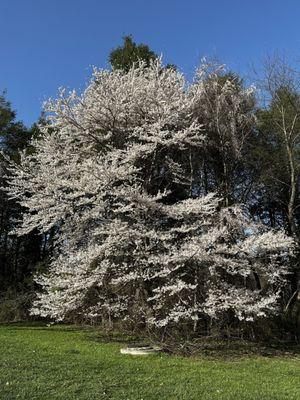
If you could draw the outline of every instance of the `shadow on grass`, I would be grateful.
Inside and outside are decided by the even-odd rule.
[[[82,327],[74,325],[62,324],[52,324],[47,322],[41,321],[31,321],[27,322],[16,322],[4,323],[0,323],[0,328],[4,326],[6,330],[18,330],[35,331],[52,331],[56,332],[83,331],[87,329],[86,327]]]
[[[293,342],[255,342],[238,339],[224,339],[203,338],[181,343],[167,343],[165,346],[165,350],[170,354],[174,354],[186,356],[206,358],[211,359],[222,359],[231,360],[248,357],[286,357],[288,358],[300,356],[300,345]]]
[[[160,343],[155,343],[161,347],[163,352],[172,355],[176,355],[192,357],[197,357],[211,359],[222,359],[231,360],[248,357],[300,357],[300,344],[293,342],[281,342],[277,341],[271,342],[261,342],[249,341],[241,339],[222,339],[207,337],[200,338],[187,341],[171,341]],[[85,338],[88,340],[101,343],[116,343],[129,344],[136,343],[155,344],[145,337],[130,335],[119,332],[112,332],[106,333],[95,329],[87,332]]]
[[[274,357],[293,358],[300,357],[300,344],[293,342],[281,342],[277,341],[271,342],[260,342],[248,341],[240,339],[222,339],[207,337],[200,338],[187,341],[170,341],[158,344],[164,352],[171,355],[175,355],[218,360],[232,360],[249,357]],[[43,331],[48,333],[55,332],[67,333],[68,332],[74,332],[83,333],[84,340],[100,343],[119,343],[124,344],[141,343],[154,344],[146,338],[141,336],[128,334],[116,331],[108,332],[101,331],[100,328],[89,326],[80,326],[64,324],[52,324],[42,321],[32,321],[30,322],[18,322],[6,324],[0,323],[0,330],[3,326],[6,330],[17,331],[23,330],[26,331]]]

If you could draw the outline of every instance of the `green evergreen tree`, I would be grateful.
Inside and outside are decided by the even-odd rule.
[[[145,62],[148,67],[151,61],[158,57],[149,47],[148,45],[142,44],[136,44],[133,40],[132,36],[123,36],[123,45],[116,48],[117,49],[112,50],[109,56],[109,61],[113,69],[121,69],[127,72],[135,62],[136,63],[142,60]]]
[[[4,92],[0,97],[0,210],[0,316],[0,320],[13,320],[23,318],[29,306],[30,293],[33,285],[32,276],[42,258],[44,238],[36,231],[31,232],[30,234],[19,237],[11,234],[21,216],[23,211],[20,205],[13,200],[8,198],[5,190],[7,183],[5,178],[9,175],[8,162],[8,158],[18,163],[20,156],[20,150],[29,149],[30,139],[34,136],[38,135],[38,128],[35,124],[31,129],[27,129],[22,122],[16,121],[16,114],[12,109],[10,104],[6,99]]]

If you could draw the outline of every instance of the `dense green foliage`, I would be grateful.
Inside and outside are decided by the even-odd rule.
[[[22,319],[27,315],[26,311],[30,305],[33,289],[32,274],[45,257],[45,239],[35,231],[21,237],[12,234],[18,220],[21,218],[22,210],[19,204],[14,200],[8,198],[5,189],[9,173],[7,156],[18,163],[20,151],[32,151],[29,144],[32,137],[37,136],[39,132],[37,125],[33,125],[31,129],[26,128],[21,122],[16,121],[16,115],[11,106],[3,94],[0,98],[0,149],[4,153],[0,154],[0,185],[4,190],[0,190],[0,301],[0,320],[7,320]]]
[[[232,360],[197,358],[191,359],[160,354],[143,357],[139,356],[121,355],[119,350],[125,343],[108,343],[98,339],[96,331],[79,331],[63,326],[0,326],[1,351],[0,356],[0,398],[4,400],[22,399],[41,400],[86,400],[90,399],[133,400],[143,399],[152,400],[199,400],[212,400],[216,399],[229,400],[237,399],[244,400],[298,400],[300,392],[300,360],[298,356],[288,354],[275,357],[263,357],[255,355],[247,359],[239,358]]]
[[[125,71],[129,70],[133,63],[136,63],[140,61],[144,61],[149,66],[150,61],[155,59],[157,56],[147,45],[143,44],[136,44],[133,40],[131,36],[126,36],[122,39],[124,40],[123,46],[119,46],[110,53],[109,60],[113,68],[117,69],[121,69]]]

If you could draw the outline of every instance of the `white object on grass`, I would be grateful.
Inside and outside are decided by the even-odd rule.
[[[160,348],[156,347],[144,346],[146,347],[131,347],[123,348],[120,350],[121,354],[142,355],[146,355],[156,353],[160,351]]]

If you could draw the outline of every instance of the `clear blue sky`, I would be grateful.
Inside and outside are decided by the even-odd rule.
[[[271,53],[277,50],[285,52],[294,59],[300,58],[300,0],[120,0],[0,0],[0,27],[1,31],[0,64],[0,90],[6,89],[8,98],[17,112],[17,116],[29,126],[40,116],[42,101],[51,96],[55,98],[58,87],[63,86],[80,90],[85,86],[91,72],[90,66],[108,67],[107,58],[111,49],[121,43],[121,37],[126,34],[132,34],[136,42],[145,42],[156,52],[163,55],[165,62],[174,63],[190,77],[203,55],[216,55],[233,69],[244,74],[252,62],[257,63],[267,53]]]

